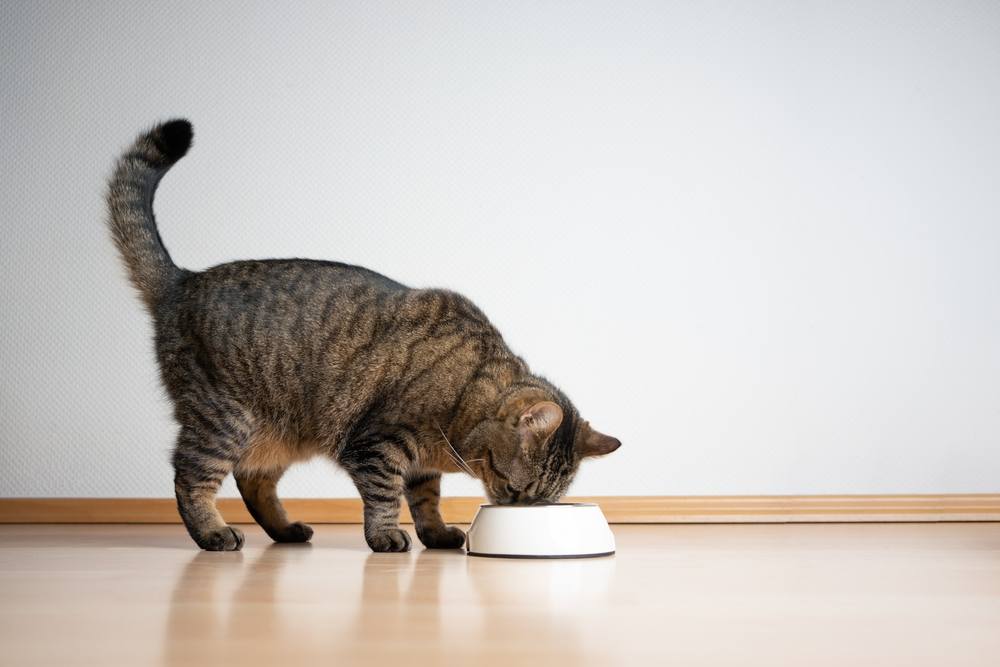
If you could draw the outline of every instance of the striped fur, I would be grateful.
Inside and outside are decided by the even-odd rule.
[[[374,551],[409,550],[410,536],[397,525],[402,497],[408,501],[419,538],[427,547],[458,548],[465,542],[461,530],[444,525],[438,509],[440,473],[464,470],[482,479],[487,495],[497,503],[553,502],[565,492],[583,457],[610,453],[621,443],[590,428],[563,393],[528,369],[474,303],[456,293],[435,289],[412,289],[368,269],[335,262],[295,259],[231,262],[197,273],[178,268],[163,245],[152,212],[153,193],[163,173],[187,151],[192,135],[188,121],[174,120],[141,135],[119,160],[108,190],[109,226],[131,279],[153,318],[158,365],[180,427],[173,459],[178,509],[194,541],[205,550],[238,550],[244,542],[240,530],[226,525],[215,507],[214,497],[225,475],[233,474],[250,512],[274,541],[305,542],[313,534],[309,526],[288,519],[276,493],[277,482],[290,464],[320,455],[336,461],[350,474],[365,504],[365,539]]]

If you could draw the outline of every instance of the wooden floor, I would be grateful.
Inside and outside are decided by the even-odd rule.
[[[563,665],[1000,665],[1000,524],[963,524],[868,524],[615,526],[618,555],[594,560],[532,561],[471,558],[459,552],[368,553],[358,526],[318,526],[313,545],[272,545],[256,527],[246,527],[247,545],[242,553],[197,552],[180,526],[0,526],[0,664],[219,665]]]

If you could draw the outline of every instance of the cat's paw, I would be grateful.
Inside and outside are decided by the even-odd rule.
[[[398,528],[388,528],[376,532],[366,533],[366,540],[373,552],[402,552],[409,551],[411,544],[411,538],[407,532]]]
[[[283,543],[301,543],[308,542],[314,534],[312,527],[302,522],[292,522],[279,533],[272,535],[272,539],[276,542]]]
[[[242,531],[234,527],[226,526],[220,529],[206,533],[197,540],[198,545],[203,549],[209,551],[237,551],[241,549],[245,540]]]
[[[432,528],[418,529],[418,537],[425,546],[430,549],[457,549],[461,548],[465,545],[466,537],[464,531],[457,527],[453,526],[437,526]]]

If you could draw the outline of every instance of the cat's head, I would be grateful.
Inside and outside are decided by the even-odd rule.
[[[621,446],[620,441],[597,431],[578,415],[571,403],[560,393],[546,395],[529,391],[504,400],[495,417],[481,422],[465,441],[465,449],[477,458],[477,470],[491,502],[498,505],[551,503],[557,501],[565,494],[583,458],[610,454]]]

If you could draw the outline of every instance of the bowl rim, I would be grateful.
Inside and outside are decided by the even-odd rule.
[[[527,509],[571,508],[576,507],[585,508],[598,507],[598,503],[578,502],[571,503],[554,503],[534,505],[506,505],[484,504],[479,505],[479,509],[502,509],[506,510],[513,509],[518,509],[522,510]]]

